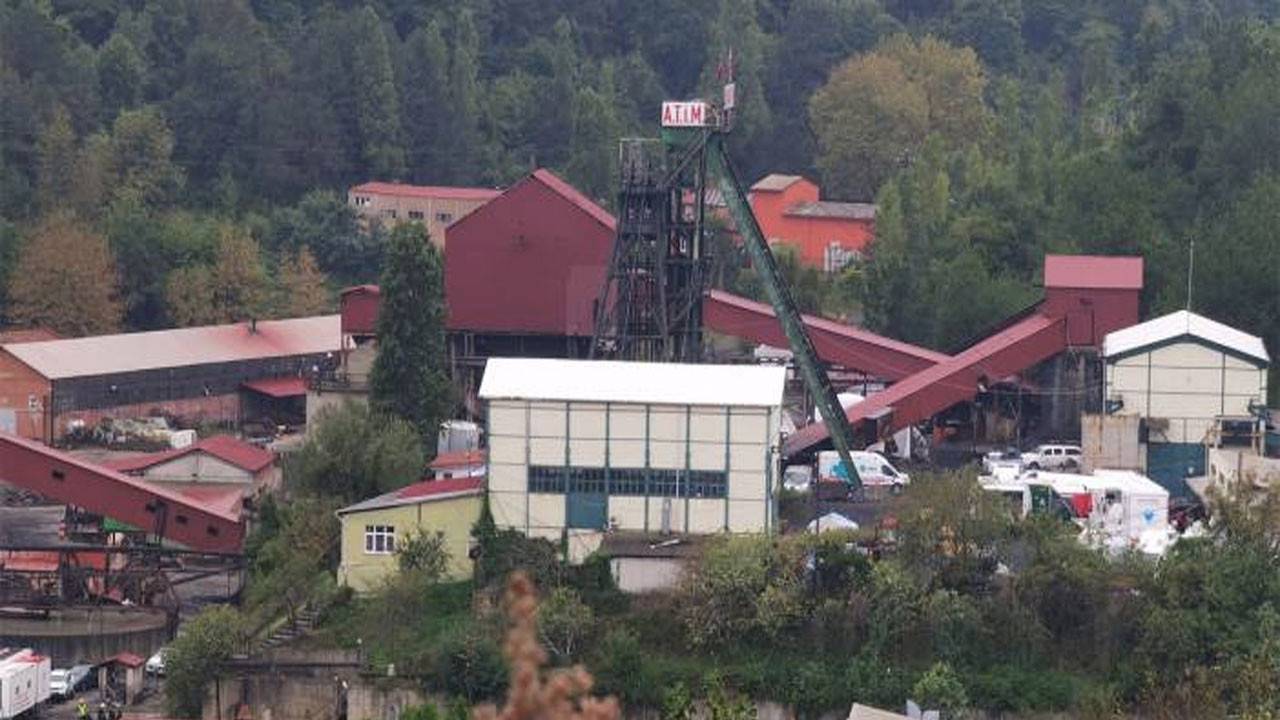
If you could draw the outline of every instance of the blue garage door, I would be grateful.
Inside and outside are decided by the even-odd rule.
[[[569,528],[602,530],[606,528],[608,515],[608,497],[602,469],[590,469],[570,468],[567,492],[566,523]]]
[[[1147,449],[1147,474],[1154,480],[1169,491],[1171,496],[1187,497],[1192,494],[1185,478],[1205,475],[1205,448],[1202,444],[1186,443],[1150,443]]]

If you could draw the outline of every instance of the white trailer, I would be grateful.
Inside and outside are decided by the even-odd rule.
[[[49,699],[50,693],[51,660],[48,656],[40,654],[30,649],[0,649],[0,720],[9,720],[22,716]]]

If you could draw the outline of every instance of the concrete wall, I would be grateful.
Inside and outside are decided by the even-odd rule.
[[[468,556],[470,530],[479,516],[482,498],[476,495],[346,514],[341,516],[342,533],[341,562],[338,571],[339,582],[350,586],[358,592],[367,592],[375,589],[387,576],[397,571],[395,555],[390,553],[365,552],[365,526],[392,526],[398,541],[419,530],[426,532],[443,532],[449,556],[448,576],[455,579],[470,577],[472,564]]]
[[[96,663],[122,652],[128,652],[147,658],[170,640],[167,615],[162,611],[152,608],[137,608],[107,607],[102,609],[74,608],[53,609],[48,619],[22,618],[0,618],[0,647],[30,647],[51,657],[54,667],[66,667],[83,662]]]
[[[1106,361],[1106,399],[1123,401],[1123,411],[1148,418],[1151,442],[1189,443],[1203,442],[1217,415],[1245,416],[1250,400],[1265,401],[1267,373],[1255,363],[1207,345],[1189,341],[1154,347],[1147,351]]]
[[[770,487],[776,474],[771,448],[776,438],[776,417],[770,408],[741,408],[522,401],[492,401],[489,406],[489,452],[488,483],[492,513],[498,526],[520,529],[531,536],[558,540],[567,524],[567,496],[562,492],[529,492],[529,466],[607,468],[612,473],[622,470],[716,471],[727,474],[727,497],[710,499],[613,492],[607,498],[607,519],[616,529],[652,531],[662,529],[665,522],[675,533],[764,532],[774,525],[774,500]],[[586,553],[592,550],[600,531],[580,529],[572,533]]]
[[[1082,433],[1082,471],[1087,473],[1099,468],[1114,469],[1126,469],[1146,472],[1146,458],[1145,445],[1139,443],[1139,429],[1141,418],[1134,414],[1117,415],[1085,415],[1081,417]]]
[[[203,452],[193,452],[143,470],[143,477],[148,480],[162,482],[211,483],[240,484],[251,485],[254,481],[254,476],[247,471]]]
[[[1269,458],[1257,455],[1252,452],[1229,448],[1210,448],[1208,452],[1207,475],[1216,482],[1224,481],[1233,482],[1243,477],[1255,483],[1269,485],[1280,481],[1280,458]]]
[[[678,583],[687,561],[676,558],[642,558],[616,557],[611,560],[611,566],[613,577],[620,590],[630,593],[643,593],[664,591],[674,589]]]

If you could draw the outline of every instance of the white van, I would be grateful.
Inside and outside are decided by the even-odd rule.
[[[885,457],[878,453],[866,451],[851,452],[851,458],[863,487],[874,488],[888,488],[895,492],[901,491],[910,481],[908,474],[897,471]],[[818,455],[818,475],[820,483],[842,483],[849,484],[850,480],[842,469],[838,453],[834,451],[823,451]]]

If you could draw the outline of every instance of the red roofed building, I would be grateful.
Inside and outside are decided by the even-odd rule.
[[[119,472],[143,478],[152,483],[179,486],[175,488],[187,495],[195,486],[239,490],[242,496],[248,496],[279,485],[280,473],[274,453],[228,435],[218,435],[205,438],[187,447],[161,452],[107,460],[102,465]],[[217,499],[207,494],[193,497],[197,499]]]
[[[481,188],[420,186],[379,182],[368,182],[351,188],[348,194],[349,203],[363,219],[391,224],[408,221],[418,221],[426,225],[433,243],[438,247],[444,246],[447,227],[499,195],[501,191]]]
[[[440,452],[429,464],[436,480],[441,480],[461,478],[482,478],[485,473],[485,452],[482,450]]]
[[[1143,284],[1143,258],[1129,256],[1045,255],[1044,284],[1045,298],[1040,310],[1048,315],[1067,318],[1067,343],[1072,346],[1100,346],[1107,333],[1137,324],[1139,320],[1139,297]]]
[[[0,345],[0,430],[48,443],[63,436],[74,423],[92,427],[103,418],[140,418],[162,412],[196,421],[237,422],[242,418],[242,389],[245,384],[273,378],[299,378],[336,363],[341,340],[339,315],[313,317],[74,338]],[[281,393],[297,393],[298,383],[267,384],[273,394],[253,393],[258,397],[279,398]]]
[[[593,331],[595,302],[604,285],[615,231],[614,217],[550,171],[540,168],[449,228],[445,252],[445,281],[451,348],[455,365],[469,370],[464,382],[470,397],[477,381],[475,375],[487,357],[496,356],[586,357]]]
[[[484,478],[473,477],[419,482],[341,509],[337,513],[341,523],[341,558],[337,580],[359,592],[370,592],[398,570],[396,554],[406,539],[424,534],[440,533],[450,560],[445,573],[448,578],[461,579],[470,576],[472,569],[469,554],[470,530],[479,516],[484,494]]]
[[[860,258],[874,238],[876,209],[875,204],[828,201],[820,200],[819,186],[800,176],[771,174],[753,185],[749,194],[750,205],[768,242],[785,244],[794,247],[805,265],[830,272],[837,271]]]

